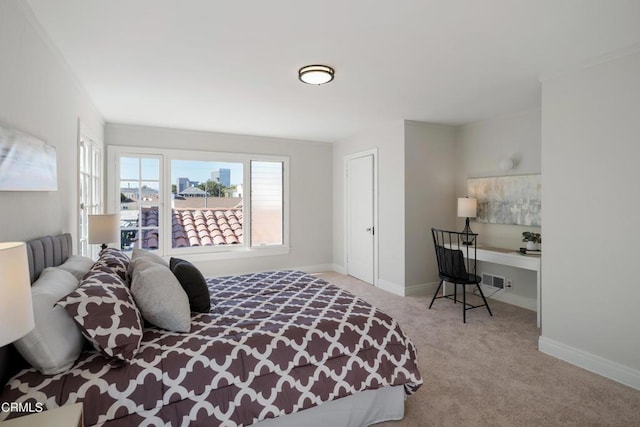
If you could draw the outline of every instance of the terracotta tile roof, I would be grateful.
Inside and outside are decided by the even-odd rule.
[[[229,244],[241,244],[243,240],[243,214],[241,206],[232,208],[172,209],[172,247],[177,248],[183,247],[206,246]],[[158,227],[158,208],[141,208],[141,223],[143,227]],[[142,247],[146,249],[157,249],[159,245],[158,232],[155,228],[154,230],[142,230]]]
[[[172,209],[172,247],[206,246],[228,244],[238,244],[243,242],[243,217],[241,208],[225,209],[211,208],[213,209]]]
[[[158,212],[157,208],[144,208],[144,206],[141,210],[141,224],[144,226],[153,227],[157,227],[159,223],[158,218]],[[154,230],[142,230],[142,247],[145,249],[157,249],[159,246],[158,232],[155,228]]]

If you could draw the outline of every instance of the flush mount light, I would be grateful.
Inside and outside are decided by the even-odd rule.
[[[299,79],[303,82],[309,84],[317,85],[321,85],[329,82],[333,80],[335,72],[333,68],[323,65],[308,65],[300,68],[299,73]]]

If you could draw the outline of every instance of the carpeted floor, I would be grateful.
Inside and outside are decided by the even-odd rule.
[[[351,277],[331,272],[319,275],[324,279],[352,292],[396,318],[417,347],[420,370],[425,382],[418,392],[406,401],[405,418],[401,421],[378,424],[377,427],[430,426],[640,426],[640,391],[625,386],[537,351],[539,333],[534,312],[497,301],[489,300],[494,317],[489,316],[485,308],[478,308],[467,312],[467,324],[462,323],[461,306],[445,299],[436,300],[432,309],[428,310],[430,296],[402,297],[383,291]]]

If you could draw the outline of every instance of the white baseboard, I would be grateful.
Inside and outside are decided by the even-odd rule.
[[[333,263],[331,268],[332,270],[333,271],[340,274],[346,275],[346,268],[342,265],[337,264]]]
[[[640,390],[640,371],[582,350],[569,346],[565,344],[540,335],[538,345],[539,351],[590,371],[633,388]]]
[[[439,283],[440,282],[434,282],[430,283],[426,283],[415,285],[410,285],[405,288],[405,296],[429,296],[433,295]]]
[[[405,286],[401,285],[384,280],[385,279],[378,278],[376,286],[381,289],[392,293],[401,296],[405,296]]]
[[[292,268],[295,270],[304,271],[302,272],[309,273],[318,273],[332,271],[336,271],[334,270],[333,269],[334,265],[332,264],[317,264],[319,265],[315,265],[298,267]]]
[[[481,285],[482,290],[486,297],[492,296],[489,298],[499,301],[503,302],[523,308],[534,311],[537,309],[536,304],[536,300],[531,298],[525,297],[511,293],[507,290],[502,290],[493,294],[495,292],[496,288],[489,286]]]
[[[412,285],[406,287],[402,285],[390,282],[379,278],[377,282],[377,287],[381,289],[392,293],[397,295],[404,296],[415,296],[432,295],[437,287],[439,283],[426,283],[422,284]]]

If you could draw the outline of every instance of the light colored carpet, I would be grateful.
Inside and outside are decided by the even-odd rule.
[[[640,392],[537,351],[539,333],[534,312],[494,300],[489,300],[494,316],[490,317],[484,307],[467,311],[467,323],[463,325],[461,306],[446,299],[436,300],[432,309],[428,310],[430,296],[402,297],[383,291],[351,277],[331,272],[319,275],[324,279],[341,287],[362,298],[397,319],[403,329],[417,347],[419,367],[425,383],[420,390],[406,401],[405,417],[402,421],[382,423],[376,427],[431,426],[640,426]]]

